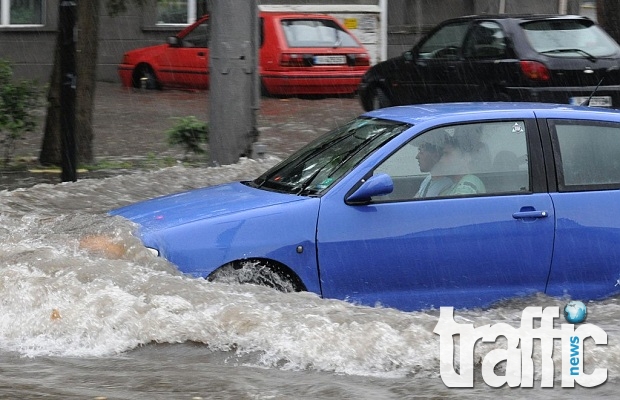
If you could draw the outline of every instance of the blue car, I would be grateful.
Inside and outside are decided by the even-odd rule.
[[[146,201],[111,211],[138,224],[138,233],[144,244],[178,267],[184,273],[214,281],[261,284],[285,291],[311,291],[325,298],[341,299],[358,304],[413,310],[444,306],[485,307],[503,299],[540,293],[584,300],[605,298],[620,292],[620,112],[601,108],[529,103],[457,103],[394,107],[368,112],[312,142],[254,180],[203,188]]]

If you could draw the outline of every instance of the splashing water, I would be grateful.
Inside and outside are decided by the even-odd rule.
[[[102,358],[132,354],[153,344],[196,344],[224,365],[228,363],[287,371],[312,371],[394,379],[432,379],[431,394],[445,394],[439,375],[439,341],[433,330],[438,320],[438,310],[405,313],[394,309],[363,307],[341,301],[322,299],[312,293],[282,293],[258,286],[217,284],[184,276],[165,260],[152,256],[132,234],[135,227],[125,219],[107,216],[106,210],[158,195],[236,180],[252,179],[279,160],[268,159],[263,161],[243,160],[235,166],[195,169],[176,167],[109,178],[54,185],[41,184],[27,189],[0,192],[0,350],[6,354],[16,353],[23,357]],[[620,373],[620,347],[615,339],[619,335],[620,305],[615,299],[588,304],[588,321],[606,330],[610,339],[606,348],[590,346],[585,364],[609,369],[610,381]],[[564,307],[564,301],[541,296],[501,303],[488,310],[457,311],[458,322],[479,325],[505,322],[518,327],[523,308],[532,305]],[[79,245],[85,238],[106,234],[115,246],[115,252],[99,252],[94,245],[88,251]],[[491,348],[501,346],[501,341],[496,344],[477,345],[474,359],[479,362]],[[554,355],[557,370],[561,364],[557,348]]]

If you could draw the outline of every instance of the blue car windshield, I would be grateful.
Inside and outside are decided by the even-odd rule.
[[[368,118],[360,117],[324,135],[310,143],[253,181],[253,186],[281,192],[303,195],[317,195],[324,192],[371,153],[411,126],[410,124],[374,118]]]

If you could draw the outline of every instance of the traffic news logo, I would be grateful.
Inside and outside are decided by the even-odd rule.
[[[520,327],[516,328],[506,323],[489,324],[474,328],[473,324],[462,324],[454,321],[454,307],[441,307],[439,320],[433,332],[440,336],[440,375],[445,385],[452,388],[471,388],[474,384],[474,348],[479,340],[485,343],[496,342],[499,337],[506,337],[506,348],[493,349],[484,356],[481,367],[482,377],[486,384],[492,387],[500,387],[506,384],[510,387],[534,387],[534,362],[532,358],[535,339],[540,341],[541,357],[541,388],[554,388],[554,375],[555,367],[553,358],[554,340],[561,339],[561,387],[572,388],[576,383],[584,387],[593,387],[603,384],[607,379],[607,369],[596,368],[589,374],[584,373],[584,340],[591,337],[596,345],[607,345],[607,334],[603,329],[591,324],[580,324],[576,329],[573,323],[560,325],[560,329],[554,329],[554,321],[560,314],[558,306],[549,307],[527,307],[523,310]],[[496,366],[505,361],[505,375],[497,375],[495,371]],[[455,357],[459,355],[459,374],[455,369]],[[455,353],[455,338],[459,339],[459,352]],[[534,327],[534,320],[540,320],[540,327]],[[585,305],[583,306],[583,319],[585,319]],[[567,320],[574,322],[567,314]]]

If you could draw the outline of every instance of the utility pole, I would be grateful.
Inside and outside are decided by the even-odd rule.
[[[76,78],[76,31],[77,1],[61,1],[59,5],[59,25],[61,39],[60,54],[60,67],[61,71],[60,90],[60,116],[61,138],[61,165],[62,169],[61,178],[62,182],[77,181],[75,127]]]
[[[258,37],[258,6],[256,0],[209,0],[210,17],[209,21],[211,33],[210,42],[210,83],[209,98],[210,102],[209,121],[209,148],[212,165],[226,165],[236,163],[241,156],[251,156],[252,146],[258,134],[256,127],[256,113],[259,108],[259,87],[257,61]]]

